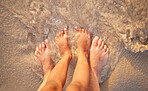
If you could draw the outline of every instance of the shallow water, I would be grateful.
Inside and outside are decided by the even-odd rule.
[[[28,75],[32,75],[33,79],[39,84],[32,86],[37,87],[41,83],[42,79],[42,71],[39,64],[36,63],[33,58],[33,53],[35,49],[41,42],[47,38],[49,39],[52,51],[52,59],[54,59],[54,64],[56,64],[59,60],[61,58],[58,50],[55,44],[54,38],[58,32],[60,32],[64,27],[68,27],[72,52],[73,52],[73,59],[70,64],[68,74],[68,76],[65,87],[70,83],[75,66],[76,62],[76,49],[75,32],[73,27],[77,26],[82,27],[86,29],[91,33],[92,37],[97,36],[101,37],[103,39],[110,49],[110,54],[108,64],[106,65],[101,73],[101,79],[100,83],[104,82],[111,74],[114,70],[121,57],[129,52],[122,53],[125,49],[131,52],[131,55],[135,55],[133,54],[140,51],[148,50],[148,19],[147,15],[148,9],[148,2],[145,0],[138,1],[138,0],[131,1],[127,0],[119,0],[121,1],[115,0],[83,0],[79,1],[71,0],[20,0],[15,1],[15,0],[6,1],[2,0],[0,2],[0,8],[1,12],[0,19],[1,23],[0,28],[2,44],[1,42],[2,49],[1,52],[2,52],[1,57],[2,57],[1,62],[2,67],[1,68],[1,74],[4,73],[1,79],[6,79],[1,82],[1,84],[10,82],[6,78],[7,73],[5,73],[6,69],[13,67],[15,71],[8,70],[8,72],[13,72],[12,77],[20,71],[27,68],[24,72],[29,72]],[[22,74],[20,78],[19,74],[18,76],[14,77],[15,79],[19,78],[19,80],[24,79],[30,79],[27,77],[23,78]],[[14,79],[10,79],[13,84],[19,84],[23,82],[16,83],[12,81]],[[6,88],[4,84],[1,89]],[[21,56],[24,59],[20,59]],[[31,89],[37,89],[36,87]],[[140,69],[145,69],[144,67]],[[24,64],[24,66],[20,66]],[[12,51],[13,53],[9,52]],[[18,69],[19,71],[15,70]]]

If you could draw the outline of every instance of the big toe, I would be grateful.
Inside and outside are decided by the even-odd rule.
[[[45,41],[46,48],[49,49],[50,49],[49,40],[47,38]]]
[[[97,47],[99,38],[100,37],[96,36],[95,37],[92,42],[92,46],[95,47]]]
[[[68,29],[66,28],[64,28],[64,37],[68,38]]]
[[[80,28],[77,26],[75,26],[74,29],[76,32],[77,33],[78,33]]]

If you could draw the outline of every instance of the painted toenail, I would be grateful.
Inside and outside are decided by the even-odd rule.
[[[77,25],[76,27],[75,25],[74,29],[78,29]]]
[[[47,38],[45,41],[47,44],[49,42]]]
[[[64,28],[65,32],[67,29],[68,28]]]
[[[97,36],[96,35],[94,39],[97,40],[100,38]]]

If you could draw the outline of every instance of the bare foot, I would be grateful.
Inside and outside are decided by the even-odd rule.
[[[63,56],[66,54],[68,54],[71,59],[72,54],[71,51],[68,40],[68,30],[65,28],[63,31],[59,32],[55,38],[57,46],[58,46],[61,54]]]
[[[104,45],[104,43],[101,38],[100,40],[98,36],[97,36],[93,39],[90,51],[90,63],[91,69],[93,69],[96,73],[97,76],[100,75],[101,69],[102,71],[103,66],[105,66],[107,62],[109,54],[109,51],[106,45]]]
[[[91,42],[90,35],[87,31],[83,29],[79,29],[79,31],[77,28],[76,33],[77,40],[78,54],[81,52],[83,52],[87,55],[85,56],[88,57],[88,55],[90,47]]]
[[[47,71],[50,71],[50,73],[53,68],[53,64],[52,60],[50,56],[50,53],[49,42],[47,38],[44,43],[43,41],[39,46],[38,48],[37,46],[35,53],[34,54],[35,60],[40,62],[41,63],[44,74],[45,77],[45,73],[46,75]]]

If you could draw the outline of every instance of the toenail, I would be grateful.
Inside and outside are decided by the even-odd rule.
[[[74,29],[78,29],[77,25],[76,27],[75,25]]]
[[[48,43],[48,39],[46,39],[45,42]]]
[[[64,28],[65,32],[67,29],[68,28]]]
[[[98,40],[100,38],[97,36],[95,36],[95,40]]]

